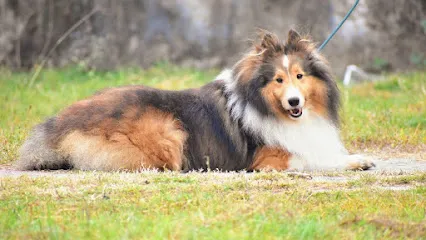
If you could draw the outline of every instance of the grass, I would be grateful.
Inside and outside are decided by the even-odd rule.
[[[426,187],[423,173],[416,174],[419,185],[403,191],[393,191],[382,189],[382,185],[370,183],[353,185],[349,182],[317,181],[294,178],[285,173],[195,173],[183,174],[170,172],[112,173],[75,172],[31,178],[27,176],[2,178],[0,190],[0,239],[46,238],[63,239],[162,239],[166,238],[181,239],[272,239],[276,238],[293,239],[362,239],[415,238],[424,237],[426,233],[425,224]],[[356,177],[356,173],[342,173],[348,177]]]
[[[403,75],[396,75],[388,76],[386,80],[374,83],[368,83],[344,90],[343,126],[342,130],[345,141],[349,147],[353,149],[366,148],[374,148],[387,149],[391,148],[395,150],[412,152],[419,151],[426,152],[426,73],[420,72]],[[426,158],[426,154],[422,157]]]
[[[344,173],[314,173],[309,178],[288,173],[192,173],[184,174],[171,172],[109,173],[70,171],[42,172],[35,176],[21,175],[0,177],[0,239],[47,239],[113,239],[248,239],[373,239],[406,238],[419,239],[426,237],[426,177],[425,173],[396,174]],[[31,127],[75,101],[90,95],[102,88],[130,84],[143,84],[165,89],[181,89],[199,86],[211,80],[219,71],[200,71],[165,65],[159,65],[147,70],[132,69],[110,72],[87,72],[79,68],[43,71],[33,88],[29,89],[27,85],[29,74],[0,70],[0,164],[10,164],[17,156],[17,150],[27,135]],[[402,75],[392,75],[382,82],[362,84],[343,90],[342,135],[346,145],[352,151],[364,151],[377,153],[377,149],[390,153],[390,158],[399,152],[412,153],[421,158],[426,151],[426,78],[424,72]]]

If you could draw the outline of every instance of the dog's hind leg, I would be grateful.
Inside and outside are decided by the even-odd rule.
[[[110,125],[104,124],[102,130],[98,130],[96,134],[92,132],[84,132],[80,130],[76,130],[68,133],[59,144],[58,150],[69,158],[75,169],[86,170],[94,170],[111,171],[120,170],[135,171],[143,169],[174,170],[179,171],[185,165],[184,156],[184,147],[187,135],[179,120],[175,119],[172,114],[152,108],[147,108],[140,118],[133,118],[131,112],[135,109],[124,111],[122,118],[117,125]]]

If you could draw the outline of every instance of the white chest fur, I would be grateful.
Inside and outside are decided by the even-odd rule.
[[[333,125],[323,118],[306,109],[305,110],[302,117],[296,121],[283,122],[275,118],[262,116],[252,107],[248,105],[245,109],[243,120],[244,127],[248,130],[263,138],[265,144],[273,146],[280,146],[286,149],[293,154],[290,164],[290,168],[305,170],[322,169],[345,168],[347,165],[347,152],[340,139],[338,131]]]

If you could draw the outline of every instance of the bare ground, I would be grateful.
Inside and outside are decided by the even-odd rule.
[[[401,178],[418,174],[426,173],[426,160],[417,160],[414,158],[392,158],[385,160],[374,160],[376,167],[367,171],[363,171],[358,173],[350,173],[341,171],[323,172],[319,171],[315,172],[289,172],[285,173],[285,177],[300,179],[305,179],[313,183],[325,183],[344,184],[353,181],[370,177],[383,180],[384,178],[395,177]],[[45,171],[20,171],[16,170],[10,165],[0,165],[0,178],[9,177],[18,177],[25,176],[33,178],[45,177],[66,178],[79,178],[81,175],[81,171],[69,171],[65,170]],[[374,186],[377,188],[399,191],[400,190],[407,190],[415,186],[403,182],[400,184],[396,183],[392,184],[381,184]],[[236,177],[241,175],[241,173],[224,173],[214,172],[216,181],[232,181]],[[319,187],[311,190],[316,192],[327,191],[331,190],[331,189]],[[248,173],[242,173],[249,178],[254,178]]]

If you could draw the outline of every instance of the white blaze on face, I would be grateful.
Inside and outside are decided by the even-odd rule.
[[[290,109],[293,107],[289,104],[288,100],[292,98],[297,98],[299,99],[299,103],[298,107],[303,107],[305,102],[305,99],[303,95],[300,91],[300,90],[293,86],[290,86],[287,90],[285,94],[284,93],[284,97],[282,100],[283,104],[286,109]],[[289,70],[290,62],[290,61],[287,55],[284,55],[283,58],[283,63],[282,61],[283,66],[286,70],[288,75],[288,78],[291,79],[292,77],[290,74],[290,68]]]
[[[287,55],[284,55],[283,59],[283,63],[284,69],[285,67],[288,71],[289,67],[289,59]]]
[[[290,73],[290,68],[289,70],[290,62],[290,61],[287,55],[284,55],[283,58],[283,66],[286,70],[288,75],[289,80],[291,78]]]

